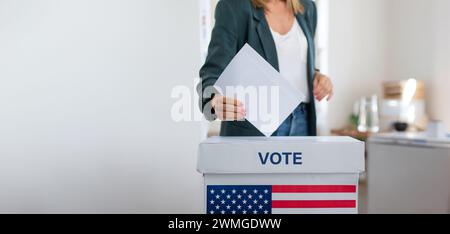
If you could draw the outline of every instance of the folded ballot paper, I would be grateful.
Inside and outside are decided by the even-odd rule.
[[[246,110],[246,119],[267,137],[272,135],[286,118],[290,115],[299,104],[305,100],[305,95],[288,81],[282,77],[280,73],[277,71],[247,43],[237,54],[223,72],[213,87],[224,96],[237,99],[244,103]]]

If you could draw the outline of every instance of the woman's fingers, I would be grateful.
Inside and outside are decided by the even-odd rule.
[[[229,112],[217,111],[216,114],[220,120],[227,121],[232,121],[241,120],[245,119],[245,115],[243,113],[235,112]]]
[[[243,104],[238,100],[233,98],[223,97],[222,95],[222,104],[232,105],[237,106],[243,106]]]
[[[328,101],[330,101],[332,98],[334,94],[334,93],[332,90],[331,93],[328,95],[327,100]]]
[[[329,84],[329,90],[327,95],[328,97],[327,96],[327,101],[330,101],[334,94],[334,91],[333,84],[330,79]]]
[[[326,96],[328,96],[327,100],[330,100],[332,95],[333,95],[333,86],[329,78],[323,75],[317,75],[315,80],[314,81],[314,95],[318,101],[322,101]]]
[[[224,112],[228,112],[241,113],[245,114],[245,110],[244,110],[243,106],[237,106],[228,104],[218,103],[215,108],[217,109],[221,109]]]
[[[314,78],[313,82],[313,86],[314,90],[317,88],[320,78],[320,73],[316,72]]]
[[[331,92],[331,86],[329,80],[325,78],[322,78],[319,82],[319,87],[321,87],[319,91],[319,95],[320,101]]]
[[[221,95],[216,95],[218,96],[215,96],[212,102],[214,108],[219,105],[230,105],[243,107],[243,103],[238,100],[233,98],[228,98]]]
[[[322,97],[324,90],[324,86],[323,88],[324,83],[322,77],[319,75],[317,75],[314,83],[314,95],[317,100],[321,101],[321,97]]]
[[[323,83],[321,75],[318,73],[317,72],[314,80],[313,87],[314,96],[316,96],[322,92],[323,86],[322,88]]]
[[[235,120],[240,120],[244,119],[246,114],[245,111],[244,105],[239,100],[219,95],[214,98],[213,103],[213,107],[217,116],[220,120],[230,121]]]

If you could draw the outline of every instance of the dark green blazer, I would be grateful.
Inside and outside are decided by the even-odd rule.
[[[216,8],[215,15],[215,25],[213,29],[207,57],[206,61],[200,71],[200,76],[201,82],[197,87],[200,97],[200,107],[205,116],[209,120],[215,120],[214,113],[211,113],[211,98],[214,93],[209,91],[228,64],[242,47],[247,43],[252,47],[276,69],[279,71],[277,53],[274,41],[264,13],[264,9],[253,7],[251,0],[220,0]],[[298,22],[303,30],[308,42],[308,83],[310,92],[310,100],[314,100],[313,93],[313,78],[315,70],[315,53],[314,38],[317,22],[317,13],[315,3],[310,0],[300,0],[305,8],[305,12],[296,16]],[[220,136],[263,136],[263,134],[247,121],[228,121],[221,124]],[[316,135],[316,115],[314,101],[311,101],[308,112],[309,135],[313,136]]]

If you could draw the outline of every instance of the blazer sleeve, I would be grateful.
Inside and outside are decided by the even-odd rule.
[[[236,54],[237,52],[237,25],[235,13],[227,0],[222,0],[217,3],[215,14],[215,25],[212,32],[211,39],[208,50],[208,54],[205,63],[200,70],[199,74],[200,78],[200,82],[197,86],[197,91],[199,95],[199,106],[206,119],[211,121],[216,119],[216,117],[210,103],[216,91],[213,88],[213,86],[223,71]]]

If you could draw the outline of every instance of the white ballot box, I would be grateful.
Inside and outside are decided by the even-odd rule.
[[[287,214],[320,213],[345,213],[354,214],[358,212],[358,183],[359,175],[364,169],[364,143],[349,137],[225,137],[214,137],[202,142],[199,147],[197,170],[204,175],[204,211],[208,214]]]

